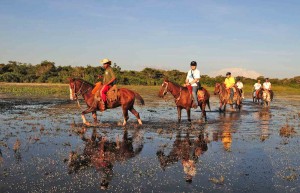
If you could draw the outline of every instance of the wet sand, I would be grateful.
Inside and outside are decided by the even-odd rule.
[[[98,113],[101,124],[90,127],[82,126],[81,111],[73,100],[66,99],[26,99],[0,98],[1,111],[0,148],[0,192],[180,192],[300,192],[299,176],[300,172],[299,140],[300,128],[300,105],[299,96],[287,100],[283,97],[276,98],[269,109],[253,103],[249,98],[245,100],[241,112],[228,112],[219,114],[217,99],[212,95],[211,102],[212,112],[207,112],[208,123],[199,122],[201,110],[192,110],[192,124],[187,121],[186,111],[182,112],[182,123],[177,124],[177,111],[172,97],[168,96],[166,101],[154,95],[143,96],[146,102],[146,106],[136,106],[136,110],[140,113],[144,125],[139,127],[135,118],[131,113],[128,124],[125,128],[121,126],[122,120],[121,108],[109,110],[103,113]],[[87,119],[92,122],[92,116],[88,114]]]

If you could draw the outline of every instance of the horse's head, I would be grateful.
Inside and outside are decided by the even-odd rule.
[[[216,95],[220,93],[220,88],[221,84],[220,83],[217,83],[215,84],[214,95]]]
[[[162,98],[166,95],[169,90],[168,89],[169,81],[165,79],[163,83],[159,92],[158,96]]]
[[[69,82],[70,95],[70,99],[73,100],[77,100],[78,98],[78,93],[79,95],[81,91],[80,87],[82,84],[81,82],[74,78],[68,78]]]

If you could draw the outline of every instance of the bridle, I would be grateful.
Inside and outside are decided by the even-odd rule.
[[[164,82],[162,85],[163,88],[164,84],[166,84],[165,88],[163,92],[163,95],[166,95],[168,91],[168,85],[169,83],[168,82]]]
[[[163,88],[164,84],[166,84],[165,88],[163,92],[163,95],[165,95],[169,92],[168,87],[169,83],[168,82],[164,82],[162,85]],[[174,95],[174,97],[179,94],[179,97],[175,99],[175,103],[177,103],[181,97],[182,86],[181,88],[180,86],[180,90],[178,94]]]
[[[74,95],[76,98],[77,99],[79,94],[83,95],[92,87],[90,87],[84,91],[82,93],[82,89],[83,87],[86,83],[83,81],[82,80],[81,85],[78,91],[76,93],[76,84],[75,83],[76,79],[74,82],[74,88],[72,89],[74,93]]]

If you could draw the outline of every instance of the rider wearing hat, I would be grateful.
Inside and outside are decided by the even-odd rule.
[[[197,63],[196,61],[192,61],[190,64],[191,70],[188,71],[186,79],[186,86],[191,86],[192,88],[192,95],[194,100],[193,101],[193,108],[197,108],[198,106],[197,98],[198,84],[200,85],[199,87],[201,87],[199,79],[200,81],[200,72],[197,68]]]
[[[226,78],[224,82],[226,87],[226,89],[230,89],[230,99],[232,103],[233,99],[234,92],[233,88],[235,84],[235,80],[234,77],[231,76],[231,72],[227,72],[226,74]]]
[[[101,101],[100,111],[104,111],[106,107],[105,106],[107,99],[107,98],[106,94],[111,87],[115,84],[116,78],[112,68],[111,67],[111,61],[108,59],[104,59],[99,62],[103,64],[103,67],[105,70],[103,77],[103,86],[100,91],[100,95],[102,100]],[[103,76],[99,76],[100,79]]]

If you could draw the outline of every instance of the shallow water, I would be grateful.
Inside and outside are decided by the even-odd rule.
[[[185,110],[182,114],[182,123],[177,124],[177,112],[173,98],[168,95],[166,100],[157,98],[155,94],[144,97],[146,106],[135,106],[143,121],[143,126],[138,126],[135,118],[131,113],[127,128],[121,127],[122,115],[120,108],[109,110],[102,114],[98,113],[101,124],[90,127],[83,127],[79,109],[76,103],[67,99],[0,99],[1,112],[0,147],[0,192],[124,192],[300,192],[299,178],[300,170],[299,144],[300,124],[300,101],[292,98],[286,100],[282,97],[277,99],[266,109],[246,99],[241,112],[226,112],[225,114],[217,112],[218,100],[213,96],[211,100],[212,112],[207,112],[208,123],[199,122],[200,110],[192,110],[192,123],[188,123]],[[92,117],[88,114],[87,119],[92,121]]]

